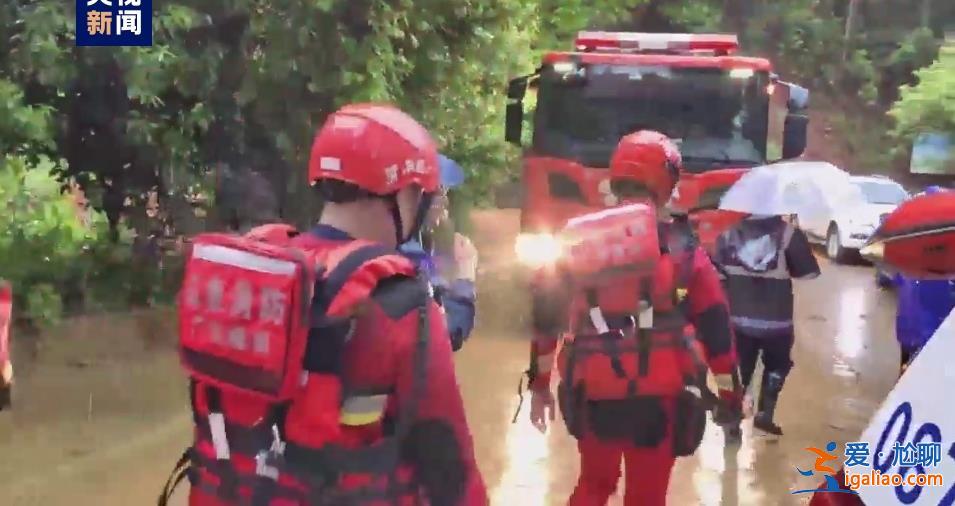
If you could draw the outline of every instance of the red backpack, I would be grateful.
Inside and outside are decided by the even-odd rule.
[[[688,245],[677,245],[675,230],[660,234],[655,208],[644,204],[632,204],[588,214],[569,220],[561,234],[567,244],[562,263],[577,296],[572,309],[571,332],[564,336],[556,358],[561,379],[558,395],[564,418],[572,435],[579,436],[586,425],[594,428],[595,420],[584,420],[586,401],[620,401],[639,397],[681,395],[688,383],[694,385],[701,360],[699,346],[686,331],[687,322],[683,300],[693,267],[687,256],[695,251]],[[695,413],[692,440],[700,434],[699,413]]]
[[[353,313],[366,301],[379,280],[396,275],[415,276],[414,266],[390,248],[361,241],[342,242],[340,247],[310,246],[311,235],[292,238],[294,234],[261,234],[254,230],[249,235],[201,234],[193,239],[179,301],[179,349],[182,363],[190,378],[190,395],[195,425],[195,441],[179,461],[158,502],[166,505],[175,487],[187,476],[191,483],[189,506],[348,504],[395,500],[402,494],[414,496],[413,487],[396,485],[399,476],[408,477],[399,464],[398,447],[414,415],[416,390],[400,410],[394,434],[369,445],[345,445],[341,438],[343,425],[363,425],[380,420],[389,397],[386,391],[357,396],[343,389],[341,377],[314,364],[336,361],[338,357],[321,357],[322,339],[348,339],[353,328]],[[427,299],[421,302],[420,321],[427,321]],[[419,326],[419,341],[427,339],[427,325]],[[417,355],[415,367],[424,369],[423,358]]]

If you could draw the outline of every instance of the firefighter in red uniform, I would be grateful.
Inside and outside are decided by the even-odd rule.
[[[557,362],[561,378],[557,396],[568,429],[577,439],[581,459],[579,480],[569,503],[573,506],[603,506],[616,489],[622,460],[625,464],[625,505],[664,505],[675,456],[692,455],[700,441],[706,416],[698,403],[686,403],[685,389],[674,359],[702,351],[699,365],[707,364],[716,377],[720,398],[714,415],[720,425],[739,421],[741,396],[727,304],[717,274],[706,253],[695,243],[684,222],[658,220],[660,262],[649,277],[657,284],[648,291],[667,299],[672,292],[675,302],[666,311],[665,302],[652,307],[653,326],[644,326],[640,294],[647,293],[636,279],[618,275],[611,283],[585,294],[561,292],[557,288],[574,282],[553,272],[551,287],[537,287],[553,299],[547,310],[534,315],[534,335],[529,373],[532,391],[531,420],[542,432],[554,417],[555,398],[550,389],[551,370]],[[610,163],[611,184],[616,196],[626,202],[649,201],[660,213],[669,199],[682,167],[678,148],[661,133],[642,131],[623,137]],[[627,386],[620,399],[591,398],[600,385],[583,385],[569,378],[571,365],[560,354],[596,356],[582,370],[584,374],[611,374],[597,369],[615,370]],[[683,340],[684,347],[664,338],[664,327],[683,336],[684,322],[694,325],[700,341]],[[597,338],[619,332],[619,340],[605,340],[597,352],[578,343],[582,334],[602,332]],[[634,347],[636,359],[610,350],[609,346],[626,348],[630,336],[641,344]],[[588,311],[599,310],[603,322],[580,326]],[[677,321],[675,326],[663,326],[665,320]],[[644,341],[642,328],[652,329]]]
[[[252,252],[230,253],[216,269],[233,269],[255,253],[257,240],[267,243],[258,248],[295,248],[300,259],[312,254],[322,268],[314,290],[302,360],[302,381],[289,402],[267,404],[257,397],[245,395],[233,385],[250,379],[249,366],[228,378],[223,372],[229,354],[250,357],[250,349],[269,349],[270,343],[241,344],[241,327],[229,328],[227,343],[232,343],[235,331],[240,345],[216,358],[217,369],[202,368],[213,359],[195,360],[195,352],[184,347],[184,361],[192,376],[192,396],[197,428],[195,441],[176,471],[191,478],[191,506],[226,506],[251,503],[274,506],[314,504],[480,506],[488,504],[485,487],[475,462],[472,440],[455,374],[450,341],[443,315],[415,274],[414,265],[397,253],[397,246],[418,233],[439,183],[438,154],[429,132],[410,117],[389,105],[348,105],[330,116],[314,140],[307,176],[325,201],[320,220],[312,230],[298,233],[286,226],[260,227],[247,237],[219,236],[202,239],[223,241],[224,246],[209,246],[197,238],[192,253],[207,268],[230,245]],[[182,341],[180,345],[217,353],[216,340]],[[342,298],[360,301],[354,312],[338,315]],[[174,473],[159,504],[163,504],[180,478]],[[192,313],[209,320],[198,301]],[[262,418],[276,419],[276,424],[260,429]],[[222,300],[240,301],[233,289]],[[261,273],[268,259],[256,263]],[[238,282],[255,284],[255,277]]]
[[[292,240],[307,248],[334,247],[337,242],[358,238],[375,241],[394,249],[419,233],[439,186],[440,172],[436,147],[426,130],[405,114],[393,108],[381,106],[351,106],[340,111],[330,118],[314,140],[309,167],[309,181],[316,184],[326,203],[318,226]],[[455,375],[450,340],[443,315],[435,303],[429,300],[430,332],[427,354],[427,386],[418,401],[418,414],[405,445],[405,460],[411,463],[417,478],[432,505],[487,505],[485,486],[475,462],[472,441]],[[398,277],[380,283],[372,295],[374,304],[356,326],[356,331],[342,365],[351,388],[392,385],[394,392],[383,414],[385,421],[395,412],[414,386],[412,359],[416,346],[418,322],[415,311],[423,286],[411,278]],[[380,340],[385,336],[391,341],[390,351]],[[398,158],[405,166],[394,165]]]

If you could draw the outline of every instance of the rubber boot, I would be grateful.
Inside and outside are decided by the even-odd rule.
[[[742,443],[742,431],[740,425],[724,426],[725,447],[739,447]]]
[[[782,429],[774,421],[774,415],[779,395],[782,389],[785,377],[777,372],[770,372],[765,374],[758,401],[757,412],[754,418],[754,428],[755,428],[767,433],[779,436],[783,435]]]

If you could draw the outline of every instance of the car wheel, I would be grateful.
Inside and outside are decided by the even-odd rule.
[[[894,286],[893,279],[888,275],[880,270],[877,269],[875,273],[875,281],[877,286],[882,289],[887,290],[891,290]]]
[[[846,250],[842,247],[839,235],[838,227],[834,224],[832,224],[829,229],[826,240],[826,254],[829,259],[837,263],[841,263],[845,260],[846,254]]]

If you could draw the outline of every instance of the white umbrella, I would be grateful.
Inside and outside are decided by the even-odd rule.
[[[753,168],[742,177],[721,198],[720,209],[758,215],[812,215],[835,207],[836,202],[842,203],[862,198],[858,189],[850,183],[849,174],[831,164],[824,162],[785,162]]]

